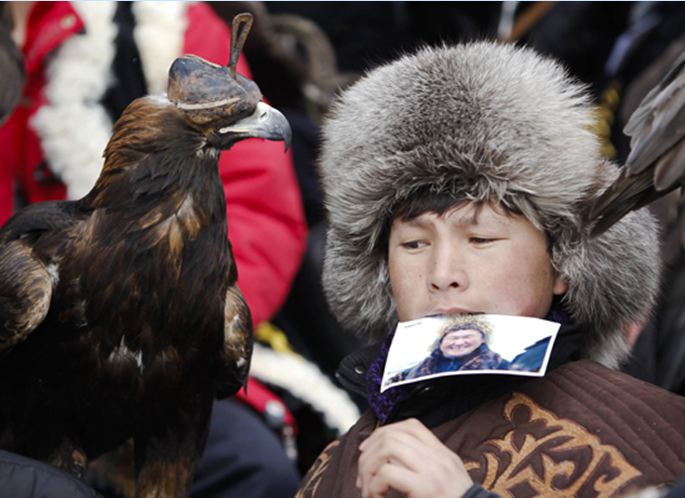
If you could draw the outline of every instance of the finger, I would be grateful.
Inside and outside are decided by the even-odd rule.
[[[416,418],[409,418],[397,424],[397,429],[405,433],[410,435],[420,441],[437,449],[443,448],[444,444],[439,440],[435,434],[431,431]]]
[[[444,446],[440,451],[403,432],[392,430],[374,439],[361,454],[358,461],[358,486],[361,486],[376,473],[381,466],[389,463],[401,466],[417,473],[431,472],[432,469],[441,468],[446,465],[446,461],[450,461],[456,456]]]
[[[420,422],[417,419],[413,418],[382,427],[373,432],[367,439],[360,444],[360,450],[364,451],[367,446],[373,443],[376,439],[380,439],[384,437],[389,433],[395,433],[400,432],[432,446],[438,448],[443,446],[442,442],[427,428]]]
[[[364,488],[372,477],[377,473],[379,468],[386,464],[403,465],[392,456],[391,452],[384,452],[377,450],[374,446],[371,449],[361,454],[357,463],[357,487],[364,489]]]
[[[452,451],[447,448],[422,425],[415,420],[408,424],[403,423],[393,424],[376,430],[360,447],[362,454],[372,451],[369,455],[378,453],[382,456],[399,458],[406,463],[414,459],[413,454],[420,458],[431,458],[433,454],[438,455],[433,458],[445,458],[439,455]],[[412,452],[401,451],[395,454],[395,450],[408,449]]]
[[[441,482],[447,477],[448,484],[451,479],[470,484],[472,481],[458,455],[441,443],[431,433],[429,437],[425,437],[425,432],[430,432],[416,421],[416,424],[393,424],[375,432],[367,441],[359,458],[358,469],[357,486],[362,487],[377,473],[379,468],[387,464],[393,464],[403,467],[425,478]]]
[[[454,497],[461,496],[474,484],[468,473],[462,473],[456,469],[442,468],[435,467],[423,473],[417,473],[391,461],[380,466],[375,474],[371,475],[362,487],[362,497],[384,497],[390,489],[396,490],[411,498],[423,498]]]
[[[430,482],[427,482],[415,473],[401,466],[391,463],[387,463],[380,467],[376,473],[371,477],[362,489],[362,497],[376,498],[385,497],[391,488],[408,496],[414,497],[433,496]]]

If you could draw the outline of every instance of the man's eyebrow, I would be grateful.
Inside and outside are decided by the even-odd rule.
[[[452,224],[463,226],[476,226],[480,224],[481,209],[474,207],[457,214],[459,215],[452,214],[448,211],[438,215],[440,217],[444,219],[449,217]],[[421,228],[425,228],[430,226],[434,223],[428,216],[432,212],[424,212],[410,219],[400,219],[401,222],[406,225]]]
[[[477,206],[471,206],[466,209],[462,209],[461,213],[455,214],[446,213],[442,216],[450,216],[451,222],[456,225],[468,227],[476,226],[480,224],[480,216],[482,212],[481,207]]]
[[[403,225],[413,227],[422,228],[426,228],[432,224],[429,218],[424,217],[422,214],[418,216],[407,220],[398,219]]]
[[[465,212],[461,213],[460,215],[453,219],[455,223],[459,225],[470,226],[475,226],[479,224],[479,220],[480,210],[474,208]]]

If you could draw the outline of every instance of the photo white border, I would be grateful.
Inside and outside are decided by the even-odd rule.
[[[472,317],[480,321],[486,320],[491,326],[488,344],[491,350],[501,355],[504,360],[511,361],[529,347],[546,338],[550,337],[540,369],[535,371],[496,369],[459,370],[430,374],[393,382],[389,380],[400,373],[418,365],[430,355],[431,349],[449,321],[459,317],[467,319],[468,315],[427,317],[416,320],[399,323],[389,349],[383,373],[380,392],[396,386],[409,384],[434,378],[450,376],[493,374],[533,377],[541,377],[545,375],[550,356],[560,327],[559,323],[537,318],[507,315],[479,314]]]

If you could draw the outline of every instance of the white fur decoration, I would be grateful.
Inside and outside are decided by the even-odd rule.
[[[358,408],[350,399],[346,392],[336,386],[312,363],[293,353],[279,353],[255,342],[250,371],[250,375],[265,382],[284,387],[293,394],[311,405],[314,409],[323,414],[326,423],[343,434],[356,422],[360,414]]]
[[[133,3],[132,8],[137,22],[134,34],[134,38],[139,51],[146,79],[148,93],[155,94],[165,92],[169,68],[172,62],[182,53],[185,33],[187,28],[187,21],[186,12],[189,4],[182,2],[142,1]]]
[[[99,102],[110,83],[116,28],[112,21],[116,5],[112,2],[78,2],[73,4],[86,25],[86,33],[72,37],[64,43],[48,66],[47,71],[48,81],[45,92],[48,103],[40,109],[31,122],[41,139],[44,154],[49,160],[51,169],[66,184],[68,200],[82,198],[94,185],[103,164],[102,155],[111,133],[111,120]]]

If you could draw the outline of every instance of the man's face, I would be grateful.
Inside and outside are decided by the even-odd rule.
[[[466,329],[462,330],[457,330],[449,332],[443,337],[440,343],[440,349],[443,355],[447,358],[455,358],[464,356],[469,354],[476,350],[484,341],[483,336],[480,331],[471,329]]]
[[[388,255],[389,275],[400,321],[416,319],[429,315],[467,313],[487,313],[537,317],[545,317],[550,308],[554,294],[563,294],[568,286],[553,270],[547,248],[546,236],[522,216],[508,215],[488,205],[484,206],[475,220],[473,204],[466,204],[442,214],[425,213],[409,221],[394,219],[390,231]]]

